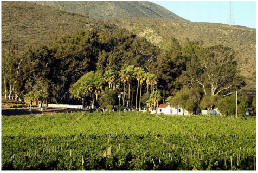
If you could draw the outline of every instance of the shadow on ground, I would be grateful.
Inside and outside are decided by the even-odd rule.
[[[53,109],[49,108],[43,111],[43,112],[41,111],[36,109],[32,109],[31,113],[29,110],[30,109],[2,109],[2,115],[6,116],[19,115],[37,114],[42,114],[59,113],[68,113],[79,112],[83,110],[75,109]]]

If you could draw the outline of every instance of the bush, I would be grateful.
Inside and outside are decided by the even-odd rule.
[[[221,113],[226,116],[231,115],[235,115],[235,96],[233,95],[229,96],[226,96],[218,100],[217,106]]]
[[[240,96],[238,100],[238,115],[243,116],[247,115],[246,114],[246,111],[249,106],[248,101],[248,97],[245,93],[244,95]]]
[[[255,112],[256,112],[256,97],[257,96],[253,97],[252,104],[253,107]]]
[[[109,111],[113,109],[112,108],[115,103],[115,92],[111,89],[106,88],[104,92],[102,93],[100,98],[99,101],[100,107],[104,109],[108,109]]]
[[[201,101],[200,103],[200,107],[201,109],[205,109],[206,110],[208,108],[216,106],[218,101],[220,97],[218,96],[204,96]]]
[[[199,89],[195,88],[190,89],[186,88],[183,88],[174,95],[176,96],[171,96],[167,98],[167,103],[168,101],[171,106],[179,106],[187,110],[192,112],[198,108],[200,102],[201,94]]]

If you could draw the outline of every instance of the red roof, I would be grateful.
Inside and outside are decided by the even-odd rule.
[[[157,107],[160,108],[165,108],[169,105],[165,104],[161,104]]]

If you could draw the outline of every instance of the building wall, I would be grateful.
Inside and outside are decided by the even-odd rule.
[[[171,108],[170,106],[165,107],[167,108],[157,108],[157,113],[159,114],[163,113],[163,114],[178,115],[188,115],[189,113],[188,111],[181,108],[173,108],[175,107]]]

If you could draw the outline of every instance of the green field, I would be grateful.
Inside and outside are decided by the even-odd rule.
[[[2,169],[17,169],[22,170],[31,169],[64,170],[82,170],[86,169],[95,170],[103,169],[120,170],[128,169],[133,170],[151,169],[166,170],[215,170],[219,169],[226,170],[255,170],[256,158],[256,117],[248,117],[247,119],[228,117],[188,116],[176,116],[154,115],[143,113],[112,113],[83,113],[44,115],[8,116],[2,116]]]

